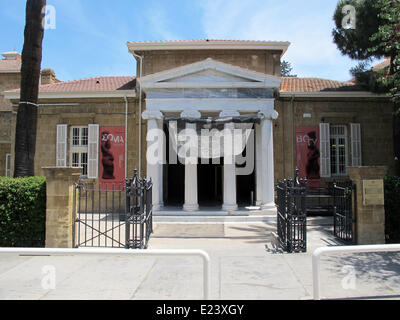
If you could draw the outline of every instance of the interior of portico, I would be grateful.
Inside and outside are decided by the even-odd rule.
[[[150,75],[138,79],[138,83],[146,94],[145,107],[142,117],[147,123],[147,132],[157,128],[166,138],[161,139],[147,138],[147,150],[153,150],[156,146],[165,153],[165,158],[161,156],[157,163],[146,162],[147,174],[153,181],[153,210],[164,210],[172,206],[192,213],[208,208],[230,212],[256,204],[260,209],[269,209],[274,207],[273,127],[272,122],[278,115],[274,109],[274,91],[279,87],[281,79],[275,76],[260,73],[212,60],[207,60]],[[247,174],[238,174],[241,165],[235,164],[235,159],[230,161],[224,156],[214,159],[197,158],[193,161],[171,164],[168,157],[170,149],[169,141],[168,118],[175,117],[180,121],[180,129],[197,130],[208,127],[203,125],[206,118],[223,119],[217,129],[232,132],[239,127],[237,119],[246,115],[253,115],[258,121],[247,121],[246,126],[253,130],[254,136],[242,151],[242,156],[251,154],[252,168]]]

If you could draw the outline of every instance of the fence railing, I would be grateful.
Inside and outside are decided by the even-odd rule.
[[[75,221],[73,231],[74,247],[102,247],[125,248],[124,238],[125,210],[125,184],[115,184],[100,186],[82,180],[75,184],[74,193],[74,211]]]
[[[334,227],[334,235],[340,239],[345,242],[352,243],[354,239],[353,225],[353,221],[355,217],[353,206],[356,206],[356,187],[351,181],[347,181],[349,182],[335,183],[333,185],[333,205]]]
[[[280,244],[285,251],[290,252],[306,252],[307,243],[306,230],[307,225],[306,204],[306,180],[298,179],[296,174],[296,178],[282,181],[278,180],[276,187],[277,191],[276,206],[277,204],[277,231]]]
[[[126,185],[125,189],[126,193],[126,214],[125,225],[126,229],[125,234],[126,239],[125,242],[125,248],[143,249],[148,247],[148,243],[153,230],[152,193],[152,181],[147,179],[142,179],[137,176],[137,170],[136,170],[133,178],[126,181]]]
[[[124,184],[108,184],[96,185],[82,181],[75,184],[74,195],[74,213],[75,221],[73,231],[74,247],[106,247],[121,248],[144,249],[148,247],[150,236],[153,232],[152,211],[152,184],[151,180],[139,178],[135,169],[134,177],[126,180]]]

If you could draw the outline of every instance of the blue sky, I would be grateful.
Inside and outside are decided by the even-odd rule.
[[[197,39],[209,38],[214,39],[259,40],[291,41],[291,45],[283,58],[292,64],[294,73],[301,77],[317,77],[338,80],[346,80],[351,79],[348,70],[358,63],[340,54],[332,40],[333,14],[338,0],[310,0],[306,1],[292,0],[197,0],[147,0],[143,1],[129,0],[47,0],[47,4],[55,6],[56,12],[56,28],[46,30],[43,45],[43,53],[42,68],[53,68],[58,78],[63,81],[98,76],[121,75],[135,75],[135,61],[127,51],[126,41],[135,41]],[[0,15],[0,51],[22,50],[25,18],[25,0],[2,0],[2,8]]]

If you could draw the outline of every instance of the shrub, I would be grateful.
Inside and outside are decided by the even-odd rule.
[[[384,181],[385,187],[385,225],[386,243],[400,243],[400,177],[394,176],[387,176]]]
[[[45,224],[46,202],[46,183],[45,178],[41,177],[11,178],[6,178],[0,177],[0,247],[44,247],[45,243]]]

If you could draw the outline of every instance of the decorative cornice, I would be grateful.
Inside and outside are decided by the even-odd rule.
[[[86,91],[64,92],[43,92],[39,93],[39,99],[59,99],[63,98],[67,99],[80,98],[125,98],[123,97],[136,98],[136,93],[132,90],[113,90],[111,91]],[[7,91],[3,93],[5,98],[9,100],[14,100],[20,98],[20,92],[16,91],[8,92]]]
[[[337,97],[350,98],[352,97],[357,98],[388,98],[387,94],[378,94],[366,91],[327,91],[307,92],[279,92],[280,97],[310,97],[333,98]]]
[[[289,42],[242,40],[209,40],[211,41],[204,40],[184,41],[169,41],[139,42],[127,42],[128,49],[132,54],[136,51],[146,51],[169,50],[235,50],[281,50],[283,55],[287,50],[291,43]]]
[[[168,70],[145,76],[137,79],[137,83],[144,89],[155,88],[235,88],[279,88],[283,78],[259,72],[221,62],[210,58],[197,62]],[[228,82],[213,81],[207,82],[200,81],[196,82],[164,82],[167,80],[174,79],[199,72],[205,70],[214,70],[237,77],[248,79],[250,81]]]

